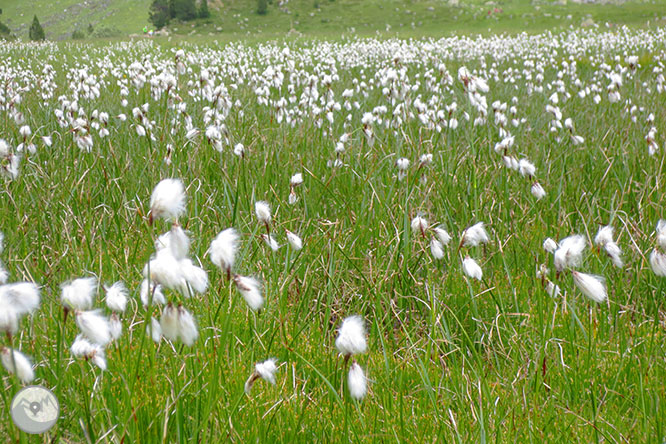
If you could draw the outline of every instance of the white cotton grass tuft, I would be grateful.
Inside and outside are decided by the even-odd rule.
[[[362,400],[366,396],[367,392],[367,379],[362,369],[358,363],[354,361],[350,367],[348,375],[348,389],[351,397],[356,400]]]
[[[413,232],[420,232],[421,234],[425,236],[425,233],[428,228],[428,222],[426,219],[419,215],[419,216],[414,217],[411,222],[411,228]]]
[[[87,310],[91,308],[93,304],[93,298],[97,288],[97,279],[93,277],[88,277],[86,278],[79,278],[61,286],[62,291],[61,296],[61,300],[66,309],[73,310]]]
[[[434,227],[433,230],[438,241],[444,246],[448,245],[452,238],[451,237],[447,231],[440,226],[441,227]]]
[[[649,259],[650,265],[655,275],[662,277],[666,277],[666,254],[659,251],[655,248],[651,253]]]
[[[656,228],[657,242],[659,246],[660,246],[662,250],[666,250],[666,220],[662,219],[660,219],[657,224]]]
[[[184,186],[181,180],[169,178],[161,181],[155,187],[151,196],[149,219],[150,224],[155,219],[161,218],[166,220],[177,221],[180,216],[186,211],[186,199]]]
[[[10,306],[16,313],[19,316],[32,313],[39,307],[40,301],[40,295],[39,288],[36,284],[29,282],[14,283],[6,284],[0,286],[0,308]]]
[[[560,292],[560,287],[550,281],[547,281],[545,285],[545,289],[548,295],[549,294],[551,297],[555,298],[559,296]]]
[[[295,251],[299,251],[302,249],[303,245],[302,240],[299,236],[292,232],[288,230],[286,230],[286,234],[287,240],[291,248]]]
[[[178,260],[173,255],[170,249],[164,249],[157,252],[151,259],[144,269],[144,278],[149,279],[159,284],[165,288],[175,290],[186,288],[186,283]]]
[[[156,251],[160,251],[164,249],[169,249],[174,257],[179,260],[187,257],[191,242],[184,230],[179,226],[181,225],[174,224],[171,230],[159,236],[155,243],[155,247]]]
[[[106,296],[105,300],[107,307],[111,310],[115,312],[123,312],[126,310],[128,299],[128,291],[125,285],[122,281],[118,281],[109,286],[105,286]]]
[[[624,265],[621,255],[621,249],[615,242],[613,238],[614,236],[614,229],[611,225],[600,227],[594,239],[594,243],[605,250],[606,254],[610,257],[614,265],[621,269]]]
[[[227,274],[227,279],[230,279],[232,270],[235,263],[235,259],[239,245],[239,235],[234,228],[227,228],[219,233],[211,243],[209,251],[210,260],[223,271]]]
[[[551,238],[546,238],[543,243],[543,249],[547,252],[551,254],[554,254],[555,252],[559,247],[558,243],[556,241]]]
[[[270,206],[267,201],[257,201],[255,204],[255,214],[258,220],[258,221],[262,223],[268,227],[271,223],[272,217]]]
[[[489,242],[489,238],[485,228],[484,222],[479,222],[467,228],[463,233],[461,239],[461,246],[468,247],[473,247]]]
[[[303,182],[303,178],[302,173],[297,173],[293,175],[290,180],[290,185],[292,188],[301,185]]]
[[[193,296],[192,292],[202,294],[206,292],[209,282],[207,272],[202,268],[194,264],[192,260],[188,259],[181,259],[179,264],[183,278],[187,284],[185,288],[181,288],[181,293],[187,297]]]
[[[338,350],[346,359],[354,355],[364,353],[367,351],[366,331],[363,318],[357,315],[353,315],[344,319],[339,329],[335,344]]]
[[[162,331],[160,322],[156,318],[152,317],[150,325],[146,327],[146,334],[150,334],[151,338],[155,343],[159,344],[162,338]]]
[[[122,334],[122,323],[117,313],[112,313],[109,319],[109,330],[112,342],[120,338]]]
[[[600,227],[594,239],[594,244],[602,247],[609,243],[614,242],[613,238],[614,234],[614,229],[611,225]]]
[[[279,245],[272,234],[265,234],[260,235],[266,244],[271,250],[275,252],[279,249]]]
[[[19,316],[15,309],[9,304],[5,303],[0,304],[0,332],[3,332],[8,335],[14,335],[18,332],[19,320]]]
[[[431,253],[434,259],[439,260],[443,258],[444,256],[444,252],[442,243],[437,239],[436,238],[432,238],[430,243],[430,247]]]
[[[586,246],[586,239],[581,235],[573,235],[562,239],[559,243],[559,247],[554,254],[554,264],[557,271],[560,272],[568,268],[576,267],[580,265],[582,260],[582,254]]]
[[[100,310],[80,311],[75,311],[76,317],[76,323],[83,335],[93,343],[103,346],[107,345],[111,339],[111,334],[108,319],[102,315]]]
[[[0,350],[0,356],[2,364],[9,373],[16,375],[19,380],[24,384],[27,384],[33,381],[35,377],[34,371],[31,363],[27,356],[17,350],[15,350],[5,347]]]
[[[481,281],[483,277],[483,272],[481,268],[477,262],[473,259],[467,255],[463,261],[462,265],[464,273],[469,277]]]
[[[73,356],[77,358],[83,358],[87,360],[90,360],[102,370],[106,370],[107,366],[104,350],[100,345],[88,341],[83,335],[79,334],[75,339],[70,348],[70,351]]]
[[[276,384],[276,380],[275,375],[277,371],[276,358],[271,358],[264,361],[256,364],[255,369],[245,383],[244,388],[245,392],[248,396],[254,384],[257,380],[261,378],[274,385]]]
[[[256,278],[237,275],[234,275],[233,280],[237,289],[244,299],[247,304],[252,310],[257,311],[263,307],[264,299],[261,293],[261,283]]]
[[[601,303],[607,299],[607,292],[604,277],[573,271],[572,272],[575,285],[580,289],[582,293],[594,302]]]
[[[531,194],[538,200],[540,200],[546,196],[546,192],[542,185],[540,183],[536,182],[531,186]]]
[[[149,301],[153,305],[162,305],[166,303],[166,299],[162,291],[162,287],[158,284],[150,281],[150,284],[148,279],[144,279],[141,284],[140,291],[140,296],[143,306],[146,307],[149,305]]]

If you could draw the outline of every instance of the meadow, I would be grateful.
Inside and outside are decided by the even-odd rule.
[[[528,35],[401,39],[342,39],[219,45],[181,42],[180,47],[149,40],[101,44],[7,43],[0,46],[0,230],[4,234],[0,294],[2,374],[0,437],[4,442],[655,442],[664,442],[665,317],[666,235],[663,191],[666,107],[666,28],[583,30]],[[62,406],[58,423],[42,437],[23,434],[8,419],[12,394],[28,383],[50,387]],[[351,332],[352,358],[338,340],[343,319],[359,315],[367,332]],[[38,307],[11,283],[36,283],[40,295]],[[19,350],[31,363],[20,370],[9,348]],[[276,372],[255,365],[274,357]],[[353,361],[364,373],[347,376]]]

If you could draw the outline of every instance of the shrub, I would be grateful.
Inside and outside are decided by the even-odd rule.
[[[85,34],[83,31],[79,30],[75,30],[72,34],[72,39],[77,40],[81,40],[85,38]]]
[[[268,5],[267,0],[257,0],[257,14],[262,15],[266,15],[268,11]]]
[[[121,34],[120,30],[115,27],[111,26],[99,25],[94,29],[92,36],[98,38],[108,38],[120,36]]]
[[[149,21],[154,25],[156,29],[160,29],[167,25],[171,17],[170,13],[170,9],[169,5],[166,0],[153,0],[149,10]]]
[[[210,17],[210,13],[207,0],[201,0],[198,13],[199,18],[205,19]]]
[[[35,41],[40,41],[45,40],[45,33],[36,15],[35,15],[32,23],[29,30],[29,36],[30,40]]]

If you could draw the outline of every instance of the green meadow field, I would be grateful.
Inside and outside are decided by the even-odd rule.
[[[664,186],[666,138],[666,33],[659,3],[542,5],[541,14],[525,2],[473,3],[322,1],[311,17],[312,3],[289,1],[290,15],[272,5],[264,18],[239,3],[211,4],[211,22],[196,21],[194,36],[180,24],[170,24],[168,36],[127,41],[122,36],[146,25],[143,2],[115,2],[57,22],[60,4],[9,1],[0,18],[21,37],[17,17],[32,15],[37,7],[48,38],[62,41],[0,43],[0,278],[1,438],[2,442],[113,443],[142,442],[565,442],[661,443],[665,441],[666,237]],[[27,384],[50,388],[61,404],[57,423],[43,435],[26,435],[10,419],[12,396]],[[123,34],[110,40],[68,41],[68,32],[86,20],[115,27]],[[415,11],[408,23],[394,9]],[[590,13],[598,26],[580,27]],[[488,7],[504,10],[488,19]]]

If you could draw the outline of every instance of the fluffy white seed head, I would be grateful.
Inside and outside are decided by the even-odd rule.
[[[274,235],[265,234],[264,232],[261,237],[269,248],[274,252],[278,250],[279,249],[279,245],[273,236]]]
[[[199,334],[196,322],[192,314],[182,306],[178,306],[178,338],[187,346],[192,346],[198,337]]]
[[[146,328],[146,332],[150,334],[152,339],[154,342],[159,344],[162,338],[162,334],[161,325],[159,321],[156,318],[152,317],[150,326]]]
[[[298,251],[302,249],[303,245],[302,240],[299,236],[292,232],[288,230],[286,230],[286,235],[288,242],[290,246],[294,251]]]
[[[487,233],[485,229],[484,222],[479,222],[469,227],[464,231],[462,236],[461,245],[466,247],[475,246],[488,242],[489,238]]]
[[[531,190],[531,194],[538,200],[542,199],[546,195],[546,191],[545,190],[540,183],[536,182],[532,185]]]
[[[291,177],[290,182],[291,187],[295,187],[301,185],[303,182],[303,178],[302,173],[296,173]]]
[[[149,279],[158,284],[166,288],[176,290],[186,290],[186,282],[179,261],[173,255],[170,249],[161,249],[156,254],[144,268],[144,278]]]
[[[67,284],[62,285],[61,301],[66,308],[73,310],[87,310],[92,307],[94,294],[97,289],[97,280],[93,277],[89,277],[87,278],[79,278]]]
[[[358,400],[362,400],[366,396],[367,392],[367,380],[365,375],[361,367],[357,362],[353,362],[349,369],[348,378],[348,387],[350,395],[353,399]]]
[[[256,364],[255,370],[260,377],[270,383],[275,385],[276,381],[275,376],[277,369],[276,363],[277,361],[274,357],[267,360]]]
[[[192,260],[186,258],[179,261],[179,265],[184,281],[185,279],[186,286],[180,289],[182,294],[187,297],[193,296],[193,293],[202,294],[206,292],[209,282],[207,272],[202,268],[194,264]]]
[[[39,288],[36,284],[28,282],[20,282],[18,283],[13,283],[0,286],[0,307],[10,306],[19,316],[33,312],[39,307],[40,301],[40,297]]]
[[[183,184],[180,179],[164,179],[157,184],[152,193],[150,204],[150,216],[151,220],[161,218],[175,221],[186,211],[186,198]]]
[[[603,247],[606,253],[611,259],[614,265],[619,268],[623,268],[624,264],[623,260],[621,256],[622,253],[620,248],[616,243],[611,241],[603,245]]]
[[[444,246],[448,245],[452,238],[446,230],[440,227],[434,227],[433,230],[438,241]]]
[[[666,277],[666,254],[665,254],[655,249],[651,253],[649,259],[650,265],[654,273],[658,276],[662,277]]]
[[[33,381],[35,376],[33,368],[31,363],[27,356],[20,352],[9,348],[3,348],[0,352],[0,357],[3,365],[8,372],[16,375],[22,383],[27,384]]]
[[[420,216],[417,216],[412,219],[411,223],[411,227],[412,231],[416,232],[425,233],[425,232],[428,228],[428,221],[424,218]]]
[[[257,311],[263,307],[264,299],[261,293],[261,284],[257,279],[250,277],[235,275],[233,279],[237,289],[252,310]]]
[[[599,303],[604,302],[607,298],[607,293],[604,278],[599,276],[573,271],[572,273],[574,282],[584,295],[593,301]]]
[[[18,332],[19,319],[19,315],[14,308],[10,305],[6,303],[0,303],[0,332],[3,332],[7,334],[14,335]]]
[[[554,264],[557,271],[562,271],[565,269],[580,266],[582,259],[582,254],[586,246],[586,239],[581,235],[573,235],[559,241],[559,247],[554,254]]]
[[[170,303],[163,308],[160,320],[160,324],[162,335],[166,338],[174,342],[178,340],[179,334],[178,308]]]
[[[535,174],[536,168],[528,159],[524,158],[519,160],[518,165],[518,173],[525,177],[533,177]]]
[[[594,239],[595,244],[603,247],[608,243],[614,242],[613,241],[614,229],[611,225],[600,227]]]
[[[444,257],[444,253],[443,246],[439,240],[435,238],[432,238],[430,243],[430,247],[431,253],[434,259],[438,260],[443,258]]]
[[[107,307],[111,310],[115,312],[125,312],[128,300],[128,291],[125,285],[122,281],[118,281],[109,286],[105,286],[106,296],[106,301]]]
[[[471,278],[479,280],[482,280],[483,276],[483,272],[481,268],[477,262],[473,259],[468,256],[463,260],[463,270],[466,275]]]
[[[107,318],[103,316],[99,310],[91,310],[89,311],[76,311],[76,323],[82,334],[92,342],[101,346],[104,346],[110,342],[111,338],[109,323]]]
[[[366,333],[363,318],[357,315],[353,315],[344,319],[338,332],[337,338],[335,342],[336,347],[343,356],[350,356],[358,354],[365,353],[367,349]]]
[[[153,305],[162,305],[166,303],[166,299],[162,291],[161,285],[154,283],[149,283],[149,280],[145,279],[141,282],[140,292],[140,296],[143,306],[147,307],[151,301]]]
[[[113,313],[109,318],[109,330],[111,337],[111,339],[115,341],[115,340],[119,339],[122,334],[122,323],[117,314],[118,313]]]
[[[666,220],[660,219],[657,224],[656,232],[658,245],[660,246],[662,250],[666,250]]]
[[[272,217],[270,206],[267,201],[257,201],[255,204],[255,214],[258,220],[262,223],[266,225],[270,225]]]
[[[155,247],[156,251],[160,251],[164,249],[169,249],[174,257],[177,259],[182,259],[187,257],[189,250],[191,241],[183,229],[178,225],[174,224],[171,230],[159,236],[155,243]]]
[[[229,273],[233,268],[239,244],[239,236],[237,232],[234,228],[227,228],[218,234],[214,240],[211,243],[209,250],[209,255],[212,262],[223,270]]]
[[[547,252],[553,254],[558,248],[559,247],[556,241],[551,238],[546,238],[543,243],[543,249]]]

